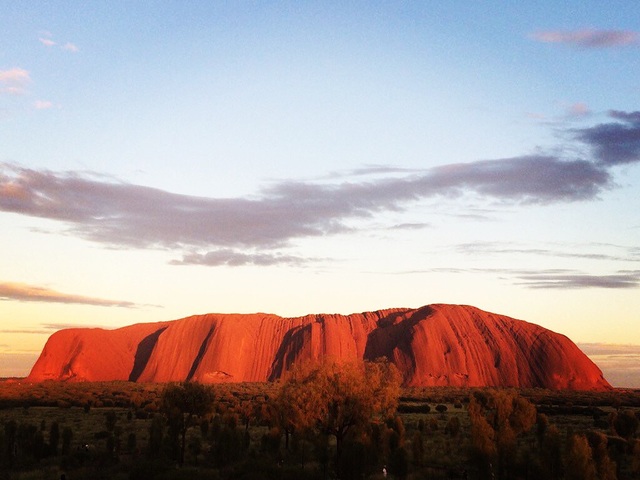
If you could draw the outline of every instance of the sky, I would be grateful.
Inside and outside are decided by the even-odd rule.
[[[272,313],[288,317],[314,313],[349,313],[441,303],[466,304],[538,324],[569,337],[594,359],[615,386],[640,386],[640,2],[409,2],[62,2],[3,2],[0,34],[0,376],[26,376],[50,334],[70,326],[115,328],[136,323],[177,319],[197,313]]]

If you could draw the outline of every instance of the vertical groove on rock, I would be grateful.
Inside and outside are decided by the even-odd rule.
[[[133,382],[137,381],[144,370],[160,335],[168,327],[163,327],[152,333],[143,339],[138,345],[134,359],[133,367],[129,376],[128,380]]]
[[[216,327],[212,326],[204,339],[196,356],[193,362],[186,379],[187,381],[191,381],[203,358],[208,346],[211,337]]]

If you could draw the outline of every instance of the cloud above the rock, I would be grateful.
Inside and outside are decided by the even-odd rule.
[[[20,283],[6,282],[0,282],[0,300],[11,300],[27,302],[42,302],[72,304],[80,304],[98,306],[132,308],[138,306],[134,303],[126,301],[120,301],[63,293],[45,287]]]
[[[23,95],[26,91],[27,87],[31,82],[30,73],[26,70],[19,67],[14,67],[7,70],[0,70],[0,93],[5,93],[13,95]]]
[[[592,127],[574,130],[575,138],[590,146],[597,161],[604,165],[613,165],[633,163],[640,161],[640,111],[626,112],[613,110],[609,112],[609,116],[616,121],[599,124]]]
[[[553,43],[562,44],[585,49],[596,49],[620,47],[633,45],[637,45],[640,40],[639,32],[627,30],[610,30],[588,29],[581,30],[551,30],[534,32],[529,36],[534,40],[546,43]]]
[[[590,200],[612,185],[607,170],[585,160],[564,160],[551,156],[525,156],[512,158],[442,166],[407,175],[356,181],[335,180],[331,183],[284,181],[267,187],[254,197],[236,198],[219,198],[182,195],[135,184],[106,180],[102,177],[75,172],[57,172],[29,169],[9,164],[0,164],[0,211],[60,221],[66,224],[70,233],[109,245],[159,248],[194,247],[281,247],[296,238],[325,235],[347,230],[346,220],[357,218],[369,218],[381,211],[402,210],[411,202],[429,198],[471,195],[511,203],[551,203]]]
[[[454,246],[454,250],[460,253],[485,257],[491,255],[507,255],[511,254],[519,256],[527,255],[542,256],[556,258],[571,258],[587,260],[596,260],[626,262],[640,262],[640,250],[636,247],[607,244],[559,245],[540,246],[534,247],[522,244],[495,241],[497,242],[483,242],[463,243]]]
[[[581,273],[532,273],[520,276],[518,284],[532,288],[551,289],[568,289],[591,288],[623,289],[636,288],[640,286],[640,271],[620,271],[614,274],[602,275],[597,275]]]
[[[473,203],[491,202],[495,205],[552,204],[593,200],[614,186],[611,169],[617,165],[640,160],[640,112],[609,111],[608,116],[611,121],[584,128],[567,130],[569,141],[587,145],[583,158],[567,158],[551,154],[539,154],[443,165],[421,170],[372,164],[340,175],[336,173],[314,180],[286,180],[270,183],[250,196],[223,198],[185,195],[117,180],[100,174],[74,171],[62,172],[26,168],[15,164],[0,163],[0,211],[58,221],[66,233],[117,248],[148,248],[178,250],[183,257],[170,263],[218,266],[302,264],[305,259],[279,251],[291,246],[295,240],[347,232],[353,229],[353,220],[374,218],[382,213],[409,211],[416,202],[441,199],[462,199],[473,209]]]
[[[171,265],[191,265],[214,266],[248,266],[299,265],[309,262],[309,259],[286,254],[263,252],[245,252],[232,249],[220,249],[203,253],[188,253],[183,255],[182,259],[170,261]]]

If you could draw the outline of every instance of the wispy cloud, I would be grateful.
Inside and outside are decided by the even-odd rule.
[[[36,100],[33,105],[35,109],[40,110],[44,110],[53,108],[54,104],[50,101],[44,100]]]
[[[74,44],[70,42],[66,42],[61,48],[68,51],[75,53],[79,51],[79,47],[78,47]]]
[[[56,331],[65,329],[80,328],[99,328],[104,329],[113,328],[104,325],[92,324],[84,324],[78,325],[80,324],[64,323],[43,323],[42,326],[44,328],[51,331]]]
[[[40,43],[49,48],[58,45],[60,49],[75,53],[80,50],[78,46],[71,42],[59,43],[53,40],[53,34],[48,31],[41,31],[38,39]]]
[[[637,356],[640,360],[640,345],[626,344],[589,343],[583,343],[579,345],[584,353],[588,355],[605,355],[609,356],[630,355]]]
[[[51,330],[39,329],[2,329],[1,328],[0,333],[7,334],[28,334],[47,335],[51,334]]]
[[[18,67],[14,67],[7,70],[0,70],[0,93],[6,93],[16,95],[21,95],[25,93],[28,85],[31,81],[30,75],[27,70]]]
[[[392,167],[373,166],[313,181],[286,180],[272,183],[252,196],[232,198],[201,197],[182,195],[84,172],[57,172],[24,168],[13,164],[0,164],[0,211],[60,221],[67,227],[67,233],[115,247],[160,248],[184,251],[183,257],[172,264],[227,265],[268,265],[301,263],[303,259],[279,252],[297,239],[321,236],[350,231],[352,220],[373,218],[381,212],[398,212],[408,209],[416,201],[464,197],[466,201],[493,202],[495,206],[521,204],[549,204],[592,200],[614,186],[610,170],[615,164],[640,160],[640,112],[611,111],[613,122],[569,131],[570,138],[586,144],[593,157],[583,159],[541,154],[445,165],[423,170],[405,170]],[[402,228],[421,228],[428,225],[422,223],[398,226]]]
[[[105,325],[83,324],[61,323],[44,323],[39,325],[41,328],[26,328],[18,329],[20,328],[10,329],[1,329],[0,333],[9,334],[26,334],[49,335],[53,332],[65,329],[84,328],[97,328],[106,329],[113,328]]]
[[[4,282],[0,284],[0,300],[14,300],[28,302],[44,302],[74,304],[80,304],[109,307],[114,307],[133,308],[137,306],[135,303],[124,301],[117,301],[64,293],[60,292],[44,287],[24,284],[20,283]]]
[[[534,32],[529,36],[534,40],[547,43],[558,43],[586,49],[609,48],[633,45],[637,45],[639,41],[639,33],[635,31],[623,30],[609,30],[584,29],[580,30],[551,30]]]
[[[46,37],[40,37],[39,40],[41,43],[47,47],[51,47],[56,45],[56,42]]]
[[[397,275],[435,273],[440,274],[461,274],[492,275],[516,285],[534,289],[585,289],[590,288],[631,289],[640,287],[640,271],[621,270],[611,274],[594,274],[572,269],[553,268],[547,269],[509,268],[454,267],[436,267],[432,268],[386,272]]]
[[[562,247],[534,248],[518,244],[499,242],[474,242],[459,244],[454,246],[455,250],[460,253],[475,255],[499,255],[506,254],[527,255],[544,256],[558,258],[572,258],[588,260],[599,260],[629,262],[640,262],[640,253],[637,248],[612,245],[593,244],[579,245],[573,245]]]
[[[567,107],[567,115],[571,117],[576,117],[581,118],[589,116],[591,114],[591,110],[587,104],[583,102],[579,102],[572,104]]]
[[[471,194],[508,203],[544,203],[567,202],[592,199],[611,186],[611,178],[604,168],[583,160],[563,160],[550,156],[524,156],[513,158],[443,166],[401,177],[386,177],[356,182],[313,183],[296,181],[284,181],[263,189],[258,196],[251,198],[209,198],[180,195],[152,188],[104,179],[75,172],[60,173],[33,170],[7,164],[0,165],[0,210],[66,222],[70,232],[95,241],[117,246],[177,248],[186,246],[227,248],[231,247],[274,248],[285,246],[291,239],[342,232],[347,229],[345,221],[356,218],[369,218],[380,211],[401,210],[409,203],[427,198],[452,197]]]
[[[432,228],[432,225],[428,223],[418,222],[412,223],[403,223],[390,226],[385,229],[390,230],[422,230],[426,228]]]
[[[192,265],[215,266],[242,266],[253,265],[260,266],[285,265],[299,265],[310,262],[310,259],[295,256],[276,253],[256,252],[247,253],[231,249],[220,249],[204,253],[193,253],[185,254],[181,260],[174,260],[170,262],[173,265]]]
[[[570,274],[562,273],[555,274],[541,273],[533,273],[519,276],[520,284],[531,288],[546,289],[566,289],[597,288],[620,289],[638,288],[640,285],[640,271],[620,271],[615,274],[605,275],[596,275],[581,273],[574,273]]]

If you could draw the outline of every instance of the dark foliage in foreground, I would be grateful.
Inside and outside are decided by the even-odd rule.
[[[49,382],[34,384],[0,382],[0,479],[57,478],[64,472],[68,478],[149,479],[222,479],[381,478],[383,466],[392,478],[477,479],[588,479],[607,480],[640,478],[640,392],[618,390],[604,393],[442,388],[406,389],[400,392],[399,403],[380,403],[395,408],[369,409],[375,382],[371,378],[359,386],[354,376],[331,394],[331,386],[341,385],[336,371],[301,372],[283,384],[227,384],[208,387],[197,384],[138,384],[125,382],[68,384]],[[373,388],[360,401],[356,392]],[[342,403],[337,402],[336,392],[346,393]]]

